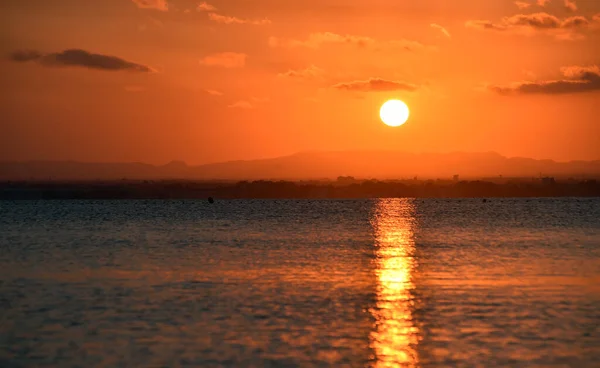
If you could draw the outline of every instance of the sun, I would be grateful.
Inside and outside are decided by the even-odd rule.
[[[389,100],[383,104],[380,110],[380,118],[386,125],[394,127],[400,126],[404,124],[408,119],[410,114],[408,106],[402,101],[392,99],[394,100]]]

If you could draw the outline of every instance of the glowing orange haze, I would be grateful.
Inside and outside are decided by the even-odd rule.
[[[251,1],[123,0],[89,1],[71,0],[0,1],[1,31],[0,160],[138,161],[159,164],[176,159],[195,164],[233,159],[249,159],[278,156],[306,150],[396,150],[412,152],[496,151],[504,155],[563,160],[600,158],[600,2],[592,1],[550,1],[543,7],[531,0],[515,2],[504,0],[361,0]],[[389,98],[401,98],[412,108],[408,123],[399,128],[390,128],[379,122],[379,106]]]

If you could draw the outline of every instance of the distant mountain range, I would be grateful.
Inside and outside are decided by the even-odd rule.
[[[344,151],[342,152],[306,152],[277,158],[245,161],[237,161],[191,166],[176,161],[161,166],[139,163],[90,163],[63,161],[0,162],[0,180],[118,180],[122,179],[139,180],[174,179],[205,180],[221,180],[332,179],[342,176],[352,176],[358,179],[374,178],[378,179],[425,178],[447,178],[457,174],[462,178],[496,177],[501,175],[505,177],[536,177],[540,175],[562,177],[600,177],[600,160],[560,162],[525,158],[508,158],[495,153],[426,153],[418,154],[399,152],[375,151]]]

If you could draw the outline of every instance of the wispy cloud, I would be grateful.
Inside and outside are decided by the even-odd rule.
[[[292,70],[288,70],[287,72],[278,74],[279,77],[284,77],[302,79],[312,79],[320,77],[324,74],[324,70],[319,68],[314,65],[312,65],[304,69]]]
[[[356,46],[363,47],[374,44],[375,40],[369,37],[350,35],[341,35],[330,32],[322,32],[318,33],[313,33],[305,40],[294,40],[292,39],[288,40],[272,37],[269,40],[269,45],[273,47],[300,47],[319,48],[321,45],[329,43],[344,43],[351,44]]]
[[[203,2],[199,4],[196,9],[200,12],[213,12],[217,10],[217,8],[210,4],[206,2]]]
[[[239,18],[232,16],[228,16],[222,15],[215,13],[209,13],[209,19],[215,22],[223,24],[238,24],[261,25],[267,25],[272,23],[269,19],[245,19]]]
[[[543,33],[553,35],[558,39],[564,39],[569,40],[582,38],[585,36],[580,32],[587,29],[590,24],[589,20],[583,16],[574,16],[562,19],[548,13],[542,12],[541,13],[525,14],[519,14],[509,17],[505,17],[499,22],[495,23],[488,20],[475,20],[467,21],[465,27],[476,29],[529,34],[538,33]]]
[[[227,52],[218,53],[206,56],[200,60],[200,65],[211,66],[229,68],[241,68],[245,66],[247,55],[243,53]]]
[[[209,94],[215,96],[223,96],[224,94],[225,93],[216,90],[208,89],[204,91],[206,91]]]
[[[153,72],[155,70],[148,66],[130,61],[114,56],[91,53],[87,51],[79,49],[71,49],[60,52],[44,54],[40,52],[32,50],[16,51],[9,56],[11,60],[17,62],[35,62],[45,66],[54,67],[81,67],[91,69],[110,71]]]
[[[515,83],[509,86],[501,86],[493,85],[488,87],[490,90],[503,95],[518,94],[548,94],[552,95],[561,94],[570,94],[596,91],[600,91],[600,68],[596,65],[592,66],[574,66],[564,67],[560,70],[564,78],[555,80],[549,80],[530,82],[521,82]]]
[[[331,87],[333,88],[347,91],[362,92],[373,92],[396,91],[414,91],[418,88],[416,85],[404,82],[398,81],[387,80],[379,78],[373,78],[366,80],[360,80],[336,84]]]
[[[254,107],[254,105],[248,101],[244,100],[240,100],[228,106],[230,108],[249,109],[253,109]]]
[[[248,109],[253,109],[257,108],[257,105],[264,104],[265,104],[271,101],[270,98],[266,97],[253,97],[248,100],[240,100],[229,105],[228,106],[229,108]]]
[[[536,4],[542,7],[545,7],[550,1],[551,0],[537,0]]]
[[[434,23],[430,24],[431,27],[437,29],[444,34],[447,38],[451,38],[451,36],[448,30],[442,26],[438,24]]]
[[[169,6],[166,0],[130,0],[134,3],[140,8],[147,9],[153,9],[161,11],[167,11],[169,10]]]
[[[565,9],[571,12],[576,12],[578,9],[577,5],[575,1],[576,0],[564,0],[564,5]]]
[[[466,22],[466,26],[472,28],[476,28],[500,30],[504,31],[509,29],[512,27],[519,27],[523,26],[540,29],[545,29],[560,28],[561,21],[555,16],[545,13],[535,13],[526,15],[520,14],[503,18],[501,22],[495,23],[485,20],[474,20]]]
[[[522,1],[514,1],[515,5],[520,9],[525,9],[530,7],[531,5],[532,4]]]
[[[330,32],[311,33],[306,40],[284,39],[273,37],[268,38],[270,47],[306,47],[316,49],[327,44],[347,44],[362,48],[366,47],[383,48],[398,48],[410,51],[426,47],[419,42],[401,39],[403,40],[378,41],[370,37],[347,34],[343,35]]]

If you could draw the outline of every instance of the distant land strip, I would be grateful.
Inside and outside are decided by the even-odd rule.
[[[226,183],[183,181],[116,181],[92,182],[0,182],[0,200],[40,200],[103,199],[107,200],[146,199],[205,199],[211,197],[218,199],[312,199],[405,198],[445,198],[552,197],[600,197],[600,181],[594,179],[557,181],[552,178],[532,179],[517,179],[498,182],[479,180],[474,181],[430,180],[383,181],[373,180],[358,181],[351,178],[341,178],[336,181],[312,182],[268,181],[243,181],[235,183]]]
[[[284,180],[288,181],[334,179],[340,176],[351,176],[358,179],[372,179],[387,180],[417,177],[421,179],[452,178],[457,175],[463,180],[474,180],[482,178],[505,177],[538,178],[544,176],[554,177],[558,179],[600,179],[600,160],[560,162],[516,157],[508,158],[494,152],[474,153],[424,153],[420,154],[392,151],[337,151],[335,152],[303,152],[275,158],[243,161],[233,161],[199,165],[188,165],[184,162],[175,161],[159,166],[142,163],[104,163],[61,161],[0,162],[0,181],[16,180],[31,181],[56,181],[61,182],[77,180],[166,180],[222,181],[255,180]]]

